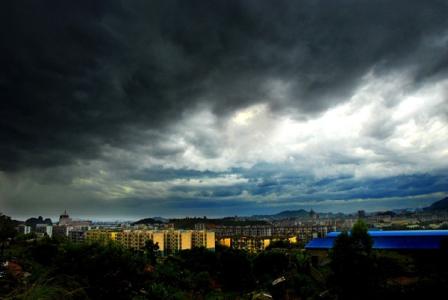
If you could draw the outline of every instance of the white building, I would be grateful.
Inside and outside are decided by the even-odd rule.
[[[52,225],[44,224],[36,224],[35,232],[38,234],[45,235],[49,236],[47,237],[52,237],[53,233],[53,227]]]
[[[22,234],[27,234],[31,233],[31,226],[26,225],[24,224],[20,224],[17,228],[18,232]]]

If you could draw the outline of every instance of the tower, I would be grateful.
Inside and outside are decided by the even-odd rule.
[[[71,219],[67,213],[66,209],[65,211],[64,209],[64,213],[60,215],[59,220],[59,225],[65,225],[69,223],[70,223]]]

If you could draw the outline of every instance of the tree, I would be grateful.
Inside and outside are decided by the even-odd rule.
[[[214,275],[217,272],[218,266],[217,254],[203,247],[197,247],[190,249],[181,251],[179,254],[182,263],[182,267],[189,270],[194,273],[205,272],[209,273]]]
[[[84,287],[89,299],[132,299],[144,285],[145,271],[145,258],[139,253],[131,251],[113,243],[104,244],[98,243],[89,243],[75,244],[66,242],[59,245],[58,250],[51,264],[46,269],[50,271],[49,278],[60,278],[60,284],[64,285],[75,282]]]
[[[16,225],[14,221],[8,216],[4,215],[0,213],[0,239],[1,247],[0,258],[3,258],[4,252],[4,248],[8,240],[14,237],[17,233],[15,227]]]
[[[154,244],[153,240],[147,240],[145,243],[144,251],[148,257],[150,261],[151,265],[153,265],[153,267],[156,263],[156,258],[158,254],[159,250],[159,246],[157,242],[155,243]]]
[[[253,262],[253,267],[255,278],[261,283],[265,285],[271,285],[272,281],[280,277],[285,275],[287,271],[289,262],[286,254],[282,252],[276,251],[266,251],[258,254]]]
[[[373,245],[373,241],[371,237],[368,233],[368,228],[367,224],[363,221],[362,220],[358,220],[354,225],[351,232],[351,238],[352,242],[357,249],[362,252],[371,254],[370,253]]]
[[[251,262],[249,258],[247,253],[243,251],[234,249],[224,249],[218,256],[220,265],[219,269],[220,271],[219,278],[223,286],[224,290],[231,291],[236,291],[240,292],[247,291],[253,288],[255,282],[253,276]]]
[[[343,232],[336,238],[332,252],[330,254],[331,260],[331,266],[333,273],[329,283],[333,286],[333,290],[343,299],[366,299],[373,298],[375,293],[375,288],[377,285],[377,274],[375,266],[375,261],[371,251],[373,243],[372,239],[368,233],[366,224],[360,219],[353,227],[351,232]]]

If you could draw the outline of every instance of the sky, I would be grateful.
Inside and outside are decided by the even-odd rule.
[[[114,0],[72,1],[5,0],[0,6],[0,211],[17,218],[41,215],[55,217],[66,208],[71,216],[101,219],[135,219],[143,217],[222,216],[265,214],[294,209],[312,209],[322,212],[351,212],[361,209],[368,211],[424,207],[448,195],[448,1],[386,0],[204,1],[190,0],[136,1]]]

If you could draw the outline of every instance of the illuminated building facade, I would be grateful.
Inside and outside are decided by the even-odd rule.
[[[126,248],[136,250],[143,250],[147,241],[152,240],[153,242],[158,244],[159,250],[163,253],[165,250],[165,245],[164,236],[163,232],[154,231],[150,230],[124,230],[119,232],[118,232],[116,241],[120,244]]]
[[[85,232],[85,240],[89,242],[94,242],[107,243],[111,241],[115,241],[117,240],[117,236],[119,232],[107,230],[96,229],[94,230],[89,230]]]
[[[143,250],[147,241],[151,240],[155,243],[157,243],[161,254],[172,254],[182,250],[187,250],[196,247],[203,247],[210,250],[215,250],[215,236],[214,232],[203,230],[199,231],[195,230],[175,230],[171,229],[163,230],[150,230],[144,229],[115,231],[100,229],[93,230],[90,230],[85,233],[85,241],[96,241],[103,242],[114,241],[126,248],[136,250]]]
[[[271,242],[270,238],[243,237],[234,237],[232,238],[224,238],[218,239],[218,243],[223,246],[235,249],[247,251],[251,253],[256,253],[260,252],[264,250],[269,246]]]

